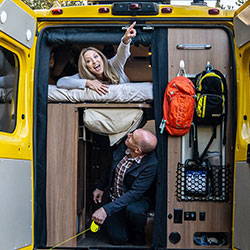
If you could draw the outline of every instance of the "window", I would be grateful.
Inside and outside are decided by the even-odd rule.
[[[17,101],[17,89],[19,69],[19,65],[17,56],[12,52],[8,50],[1,46],[0,47],[0,131],[8,132],[10,133],[14,131],[16,123]]]

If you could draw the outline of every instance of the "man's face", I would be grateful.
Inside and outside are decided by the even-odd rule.
[[[138,143],[139,138],[139,134],[137,130],[136,129],[133,133],[129,133],[125,142],[125,144],[130,150],[134,151],[139,148]]]

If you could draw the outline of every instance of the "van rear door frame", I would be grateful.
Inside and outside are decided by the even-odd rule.
[[[158,146],[158,156],[160,156],[159,164],[161,169],[164,170],[158,172],[158,178],[157,184],[158,188],[157,195],[160,199],[158,199],[162,201],[162,196],[167,199],[166,195],[167,183],[166,179],[167,169],[166,165],[167,160],[166,159],[167,145],[166,134],[160,135],[158,129],[156,129],[158,137],[160,142],[160,146]],[[153,244],[154,247],[159,247],[166,248],[166,240],[167,234],[166,229],[167,217],[168,213],[166,210],[166,203],[159,201],[157,209],[160,212],[156,212],[156,228],[153,239],[154,239]],[[167,73],[164,78],[162,72],[166,72],[166,65],[159,65],[159,68],[157,69],[153,66],[153,75],[154,81],[158,81],[162,84],[159,84],[158,89],[154,88],[154,95],[157,99],[157,105],[156,102],[154,106],[155,112],[159,113],[158,122],[155,127],[157,128],[162,116],[161,109],[162,100],[163,94],[167,81]],[[220,28],[224,29],[227,33],[229,37],[229,41],[232,42],[232,30],[225,25],[213,23],[215,24],[159,24],[155,23],[145,24],[141,23],[140,26],[149,26],[158,29],[166,30],[170,27],[195,28]],[[60,19],[60,18],[53,19],[45,18],[39,18],[39,21],[56,21],[54,22],[62,21],[62,25],[63,27],[63,22],[72,20],[69,18],[65,19],[65,18]],[[83,24],[83,27],[97,27],[101,25],[102,19],[100,19],[100,22],[93,24]],[[118,18],[112,18],[112,20],[117,21],[127,21],[129,22],[134,20],[134,18],[128,18],[124,19]],[[235,79],[235,67],[234,58],[232,55],[232,61],[233,71],[232,76],[233,82]],[[153,64],[157,64],[157,57],[153,52]],[[190,21],[195,20],[195,18],[182,18],[186,21]],[[109,24],[105,23],[106,26],[119,26],[116,24]],[[230,50],[233,56],[233,46],[230,46]],[[92,20],[89,18],[82,20],[88,22]],[[222,21],[232,21],[229,17]],[[156,18],[151,18],[150,21],[155,21]],[[202,19],[201,21],[211,20],[209,19]],[[163,33],[159,32],[159,36]],[[42,34],[43,30],[39,33]],[[158,22],[161,19],[157,19]],[[219,21],[214,19],[213,21]],[[71,26],[75,26],[72,23]],[[232,109],[235,110],[235,107]],[[167,58],[167,51],[166,56]]]

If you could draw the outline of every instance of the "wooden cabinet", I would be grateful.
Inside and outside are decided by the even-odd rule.
[[[78,144],[78,111],[74,104],[48,104],[47,135],[47,245],[50,246],[54,245],[67,239],[76,234],[77,206],[77,166]],[[73,246],[77,243],[73,240],[62,246]]]
[[[132,104],[98,104],[94,103],[90,104],[54,103],[48,103],[47,130],[47,245],[52,246],[69,238],[77,234],[77,230],[83,230],[85,225],[86,197],[86,149],[87,145],[84,139],[84,128],[79,119],[82,109],[89,108],[150,108],[149,104],[138,103]],[[76,239],[73,239],[62,246],[76,246]]]

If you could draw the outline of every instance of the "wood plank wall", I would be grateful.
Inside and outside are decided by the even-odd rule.
[[[177,163],[182,159],[181,154],[186,152],[181,151],[182,146],[181,138],[175,137],[169,137],[168,141],[169,145],[168,154],[168,198],[167,203],[168,215],[173,215],[174,209],[182,209],[184,211],[196,211],[196,221],[184,221],[184,219],[182,224],[173,223],[173,218],[167,220],[167,248],[185,249],[204,248],[204,246],[196,246],[193,242],[193,236],[195,232],[227,232],[231,233],[231,202],[179,202],[176,198],[176,173]],[[196,74],[204,70],[208,60],[216,69],[217,69],[226,74],[228,82],[230,81],[230,57],[228,37],[225,31],[221,29],[185,29],[173,28],[168,31],[169,53],[169,80],[176,76],[179,69],[180,60],[184,60],[185,64],[186,73],[191,74]],[[206,50],[180,50],[176,48],[176,44],[210,44],[213,48]],[[170,232],[179,232],[181,236],[181,240],[176,244],[172,244],[168,239]],[[199,212],[206,212],[206,221],[199,221]],[[226,154],[226,161],[230,161],[228,156]],[[184,151],[191,149],[185,148]],[[202,145],[203,149],[206,145]]]
[[[48,104],[47,154],[47,245],[52,246],[60,242],[62,242],[76,234],[77,208],[77,168],[78,118],[78,114],[77,110],[73,104]],[[77,240],[72,240],[61,246],[75,246]]]

